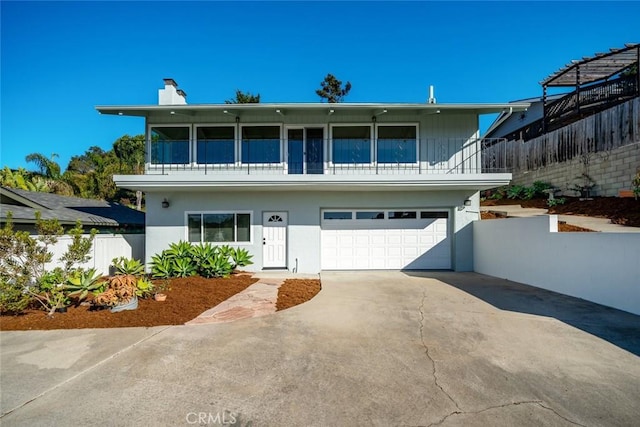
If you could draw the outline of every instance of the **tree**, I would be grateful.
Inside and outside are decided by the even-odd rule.
[[[249,92],[244,93],[238,89],[236,91],[235,99],[225,100],[225,104],[239,104],[256,103],[260,103],[260,94],[254,95]]]
[[[144,172],[145,136],[141,134],[133,137],[125,135],[117,139],[113,145],[113,149],[119,161],[121,173],[126,172],[126,173],[141,174]],[[136,191],[136,210],[142,210],[142,191]]]
[[[31,153],[25,157],[25,161],[35,163],[38,169],[40,174],[46,178],[55,180],[60,179],[61,175],[61,169],[58,163],[54,159],[58,157],[58,154],[52,152],[51,158],[47,158],[47,157],[40,153]]]
[[[48,158],[40,153],[31,153],[24,158],[28,162],[35,163],[38,169],[37,175],[31,177],[32,184],[34,185],[33,191],[45,191],[63,195],[73,195],[74,191],[70,180],[61,174],[61,170],[60,165],[54,159],[59,156],[54,153]]]
[[[347,81],[343,88],[342,81],[338,80],[335,76],[329,73],[324,79],[321,83],[321,88],[315,91],[320,98],[325,99],[330,103],[338,103],[342,102],[345,96],[347,96],[351,88],[351,83]]]

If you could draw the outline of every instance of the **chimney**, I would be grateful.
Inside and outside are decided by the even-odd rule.
[[[431,104],[435,104],[436,102],[436,100],[434,96],[434,87],[435,86],[431,85],[429,87],[429,97],[427,103]]]
[[[183,105],[187,104],[186,99],[186,94],[182,89],[177,89],[178,85],[176,81],[170,78],[164,78],[164,85],[165,83],[164,89],[160,89],[158,95],[158,105]]]

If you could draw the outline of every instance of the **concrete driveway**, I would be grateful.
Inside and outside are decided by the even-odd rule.
[[[323,291],[308,303],[274,315],[223,324],[130,329],[1,333],[2,425],[210,425],[273,426],[305,425],[504,426],[520,425],[571,426],[634,425],[640,417],[640,317],[560,295],[473,273],[323,272]]]

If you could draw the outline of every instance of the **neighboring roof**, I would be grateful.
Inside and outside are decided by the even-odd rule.
[[[518,128],[527,126],[543,117],[542,101],[542,97],[534,97],[521,100],[513,101],[515,103],[521,103],[525,102],[531,105],[523,114],[514,115],[511,111],[507,110],[503,111],[489,127],[485,133],[484,138],[500,138]],[[547,96],[547,102],[562,98],[565,94],[555,94]],[[517,121],[517,124],[510,123]],[[502,130],[504,127],[506,130]]]
[[[57,219],[62,223],[74,223],[79,219],[84,225],[95,226],[123,226],[127,225],[144,226],[145,222],[145,213],[118,204],[105,201],[72,197],[40,192],[35,192],[5,187],[0,187],[0,194],[3,199],[10,199],[13,203],[0,203],[0,218],[5,219],[7,211],[12,211],[14,222],[30,223],[35,221],[35,212],[39,211],[44,219]]]
[[[640,60],[640,43],[630,43],[619,49],[611,48],[609,53],[598,53],[591,57],[585,57],[581,60],[574,60],[539,83],[545,86],[573,86],[594,82],[608,78],[617,74],[621,71]]]
[[[243,112],[259,111],[264,112],[265,110],[284,115],[292,111],[321,112],[327,114],[332,111],[337,114],[341,111],[369,110],[373,112],[385,110],[389,111],[406,112],[411,111],[428,113],[450,111],[454,112],[467,111],[479,114],[499,113],[505,109],[511,108],[517,111],[525,110],[529,105],[528,103],[454,104],[406,103],[271,103],[262,103],[258,104],[201,104],[179,105],[149,105],[127,106],[96,106],[96,110],[103,114],[134,116],[146,117],[150,114],[166,112],[170,114],[189,115],[194,115],[199,112],[208,112],[217,111],[222,114],[226,112],[233,115],[238,115]]]

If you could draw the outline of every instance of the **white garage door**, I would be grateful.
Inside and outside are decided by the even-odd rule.
[[[402,269],[451,269],[451,240],[448,234],[448,211],[412,210],[350,210],[328,209],[321,212],[321,268],[325,270]]]

